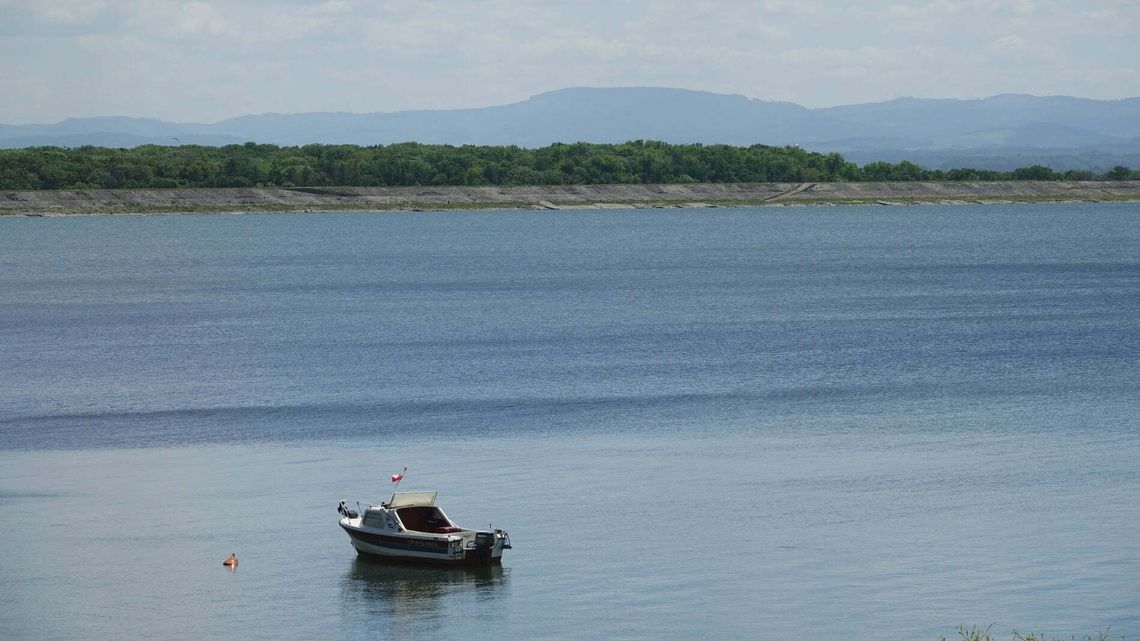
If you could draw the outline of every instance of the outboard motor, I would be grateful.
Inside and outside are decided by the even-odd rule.
[[[359,516],[357,512],[349,509],[348,508],[345,501],[342,500],[338,506],[338,513],[345,517],[350,519],[354,519]]]
[[[489,564],[492,562],[492,552],[495,542],[495,534],[491,532],[476,532],[474,539],[475,554],[480,563]]]

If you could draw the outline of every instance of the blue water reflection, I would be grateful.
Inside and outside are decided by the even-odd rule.
[[[378,634],[394,638],[439,638],[445,635],[450,619],[478,619],[488,624],[498,615],[496,609],[504,606],[499,602],[506,589],[507,572],[500,566],[469,568],[422,567],[392,564],[359,558],[353,560],[341,581],[342,638],[374,638]]]

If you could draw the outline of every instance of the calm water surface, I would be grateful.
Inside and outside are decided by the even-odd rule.
[[[935,639],[961,623],[1077,636],[1111,627],[1114,637],[1140,635],[1140,204],[1021,205],[1017,206],[780,208],[699,211],[511,212],[0,219],[0,638],[336,639]],[[405,464],[407,489],[437,489],[444,509],[461,525],[506,527],[515,543],[501,569],[478,572],[394,568],[358,561],[335,521],[337,500],[379,501]],[[242,560],[233,574],[220,563],[232,551]]]

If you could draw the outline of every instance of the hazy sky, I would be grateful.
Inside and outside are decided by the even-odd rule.
[[[1140,0],[1102,1],[968,0],[901,1],[593,0],[555,2],[544,0],[207,0],[196,2],[161,0],[0,0],[0,123],[16,124],[95,115],[126,115],[208,123],[246,113],[324,111],[360,112],[483,106],[518,101],[536,93],[571,86],[670,86],[790,101],[813,107],[883,100],[901,96],[973,98],[1008,92],[1105,98],[1140,96]]]

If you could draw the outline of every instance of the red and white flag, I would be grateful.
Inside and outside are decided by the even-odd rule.
[[[395,474],[391,476],[392,483],[397,484],[403,479],[407,469],[406,465],[399,474]]]

